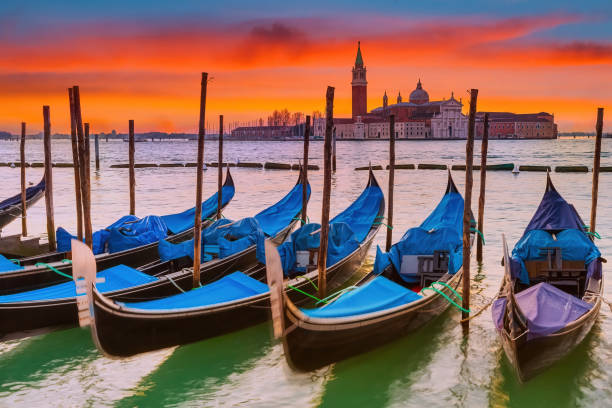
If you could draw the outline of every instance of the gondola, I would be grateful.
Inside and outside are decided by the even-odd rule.
[[[435,209],[419,227],[409,229],[399,242],[395,243],[387,254],[378,249],[374,269],[353,286],[329,303],[317,308],[301,308],[285,295],[276,302],[278,320],[281,327],[278,333],[282,338],[285,357],[292,368],[299,371],[313,370],[370,350],[414,331],[427,323],[446,310],[462,280],[462,230],[464,202],[449,173],[447,188],[443,197]]]
[[[492,306],[492,316],[504,350],[520,381],[525,382],[548,368],[573,350],[588,334],[599,314],[603,287],[602,276],[602,262],[605,262],[596,246],[590,238],[590,233],[574,207],[561,197],[547,174],[546,190],[539,206],[523,234],[510,255],[506,241],[503,235],[504,264],[505,272],[499,293]]]
[[[11,269],[6,267],[0,270],[0,295],[15,293],[52,285],[65,281],[64,277],[56,272],[57,271],[71,276],[72,266],[68,260],[70,256],[70,251],[59,251],[20,259],[18,265]],[[158,241],[110,253],[106,252],[96,255],[97,270],[102,270],[120,264],[136,268],[159,261],[158,250]],[[193,236],[194,208],[192,208],[180,213],[162,216],[169,233],[165,240],[176,243],[184,241]],[[216,192],[202,204],[202,224],[204,228],[213,222],[212,218],[217,212],[218,195]],[[227,175],[222,190],[222,201],[223,209],[232,199],[235,192],[234,182],[228,168]]]
[[[122,302],[110,299],[94,288],[88,291],[91,308],[83,306],[82,311],[93,310],[92,336],[96,345],[105,355],[113,357],[124,357],[148,351],[197,341],[244,328],[264,321],[269,318],[269,291],[266,281],[265,265],[261,263],[251,268],[235,272],[201,288],[167,298],[146,302]],[[362,262],[380,225],[384,212],[384,196],[371,171],[368,184],[357,200],[330,222],[330,247],[335,251],[328,256],[327,273],[329,290],[337,289]],[[318,224],[307,224],[291,234],[291,239],[279,246],[284,251],[286,266],[286,280],[292,289],[291,295],[295,302],[303,302],[311,298],[306,294],[316,290],[314,283],[318,273],[314,265],[319,239],[317,232]],[[272,246],[271,241],[266,241],[265,262]]]
[[[224,219],[216,221],[202,232],[203,242],[203,262],[201,266],[201,284],[205,284],[239,269],[245,270],[257,263],[256,245],[249,242],[270,239],[280,243],[290,234],[300,214],[302,205],[302,185],[300,176],[297,183],[281,200],[252,217],[232,223]],[[62,328],[73,327],[79,323],[75,313],[76,298],[75,285],[72,279],[66,280],[71,275],[65,275],[61,283],[37,289],[0,296],[0,341],[26,337]],[[154,257],[165,256],[168,260],[156,262],[139,269],[135,269],[122,264],[100,271],[98,278],[106,280],[98,286],[107,298],[123,301],[140,301],[165,297],[190,290],[193,284],[192,272],[184,266],[193,264],[193,241],[174,244],[161,240],[160,248],[172,247],[179,250],[179,258],[173,253],[164,252]],[[256,221],[259,226],[257,230],[250,229],[245,233],[240,232],[243,225],[252,225]],[[208,248],[213,246],[210,237],[215,231],[217,241],[216,250]],[[190,245],[192,250],[190,254],[182,255],[180,250]],[[249,244],[246,248],[241,242]]]
[[[0,203],[0,230],[15,219],[21,216],[22,212],[21,193],[20,193],[1,202]],[[44,176],[37,185],[26,188],[26,208],[28,208],[34,204],[43,196],[45,188],[45,180]]]

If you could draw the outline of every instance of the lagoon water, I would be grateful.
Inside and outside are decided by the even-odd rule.
[[[311,373],[295,373],[286,365],[281,345],[271,338],[271,326],[263,324],[225,336],[121,360],[106,359],[94,347],[88,329],[72,329],[0,344],[0,406],[89,406],[148,407],[159,406],[338,407],[349,406],[386,407],[452,406],[535,407],[612,406],[612,311],[603,304],[601,316],[586,340],[564,360],[527,384],[520,385],[503,353],[488,310],[472,320],[468,338],[464,338],[459,324],[460,313],[452,308],[420,331],[381,348]],[[541,199],[546,181],[544,173],[523,173],[516,175],[506,172],[488,172],[485,220],[485,259],[481,268],[473,261],[472,310],[477,310],[497,292],[502,276],[501,232],[505,233],[511,247],[518,240]],[[137,168],[136,213],[140,216],[171,213],[194,206],[195,168]],[[127,162],[128,143],[100,141],[101,170],[91,172],[93,230],[107,225],[129,211],[127,169],[110,169],[110,164]],[[396,170],[394,240],[399,239],[405,230],[420,223],[440,199],[446,186],[446,172],[438,170]],[[488,163],[592,165],[593,139],[542,141],[490,141]],[[237,193],[224,214],[232,220],[251,215],[279,200],[294,184],[299,173],[291,171],[232,168]],[[346,207],[361,191],[367,180],[367,173],[352,169],[372,163],[387,165],[388,143],[382,141],[338,142],[338,169],[332,180],[332,215]],[[465,141],[403,141],[396,143],[397,163],[464,163]],[[227,142],[224,147],[225,161],[269,161],[297,163],[303,151],[301,142]],[[194,162],[197,154],[195,141],[136,143],[136,163]],[[73,169],[54,168],[55,224],[75,232]],[[551,174],[559,192],[575,206],[586,222],[590,216],[591,174]],[[603,239],[597,241],[604,257],[612,257],[612,173],[601,173],[597,228]],[[313,191],[309,207],[310,220],[319,221],[321,213],[322,170],[309,172]],[[0,166],[1,199],[19,192],[19,170]],[[28,211],[29,233],[37,235],[46,233],[43,199]],[[53,159],[57,162],[71,162],[70,141],[53,142]],[[18,160],[18,142],[0,142],[0,162]],[[27,141],[27,161],[42,161],[42,141]],[[218,169],[210,168],[205,174],[204,197],[214,193]],[[361,273],[371,266],[377,244],[384,245],[385,231],[381,228]],[[321,165],[323,143],[311,142],[311,163]],[[603,140],[602,165],[612,165],[612,140]],[[206,142],[206,161],[216,161],[216,142]],[[475,171],[472,207],[476,213],[480,178]],[[28,181],[37,182],[44,172],[39,168],[28,168]],[[453,176],[460,191],[464,191],[465,172],[453,171]],[[18,233],[21,225],[15,221],[4,229],[3,234]],[[376,171],[376,176],[386,191],[387,171]],[[612,294],[612,280],[605,278],[605,294]],[[475,164],[479,162],[480,142],[476,142]]]

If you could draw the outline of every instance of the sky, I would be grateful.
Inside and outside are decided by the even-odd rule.
[[[223,114],[226,123],[251,121],[267,117],[272,110],[285,108],[300,112],[324,111],[326,86],[335,86],[334,115],[338,118],[351,116],[351,68],[355,59],[357,41],[361,41],[368,82],[368,110],[380,106],[385,90],[393,102],[400,91],[405,100],[420,78],[432,101],[450,97],[452,91],[467,104],[469,88],[479,88],[478,107],[479,111],[553,112],[560,131],[593,131],[597,107],[605,107],[604,129],[612,132],[612,1],[574,0],[465,0],[461,1],[357,0],[292,2],[287,0],[163,1],[148,0],[28,1],[1,0],[0,5],[0,130],[18,133],[22,120],[28,124],[28,134],[42,130],[42,105],[51,105],[52,132],[67,133],[69,126],[67,87],[79,84],[84,120],[91,123],[93,132],[126,132],[129,118],[135,120],[136,131],[197,132],[201,71],[209,72],[206,119],[211,127],[218,122],[218,115]]]

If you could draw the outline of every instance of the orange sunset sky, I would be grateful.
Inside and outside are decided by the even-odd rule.
[[[392,101],[400,90],[405,98],[420,78],[432,99],[448,98],[452,92],[466,101],[468,88],[479,88],[478,111],[553,112],[560,131],[593,131],[597,106],[604,106],[609,119],[612,102],[612,7],[609,2],[529,2],[520,0],[498,3],[471,1],[462,4],[433,1],[425,5],[394,1],[378,3],[357,1],[309,2],[307,6],[277,1],[250,2],[235,0],[220,3],[195,2],[93,1],[83,4],[53,4],[36,0],[26,2],[8,1],[0,4],[0,129],[17,133],[21,121],[28,122],[28,134],[42,130],[42,104],[51,105],[52,132],[68,132],[68,86],[80,85],[84,119],[90,123],[94,132],[126,132],[128,119],[135,119],[137,131],[197,132],[200,72],[207,71],[213,79],[208,87],[207,121],[216,123],[218,114],[224,114],[226,122],[266,118],[272,110],[285,108],[301,112],[323,111],[326,85],[336,86],[335,117],[350,116],[350,73],[359,39],[368,73],[368,110],[380,106],[385,89]],[[604,130],[612,132],[612,119],[607,120]]]

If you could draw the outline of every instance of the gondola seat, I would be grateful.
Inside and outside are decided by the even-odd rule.
[[[193,290],[164,298],[141,302],[118,303],[118,304],[132,309],[163,310],[186,309],[225,303],[258,295],[265,293],[269,290],[267,285],[238,271],[224,277],[218,280]]]
[[[145,284],[159,279],[152,276],[125,265],[118,265],[102,271],[97,274],[97,278],[102,278],[103,282],[98,283],[96,286],[101,293],[105,293]],[[0,303],[7,303],[37,301],[45,301],[59,299],[72,298],[76,296],[76,289],[73,281],[69,281],[63,283],[43,288],[12,294],[0,296]]]
[[[418,300],[422,297],[416,293],[382,276],[378,276],[369,282],[341,295],[334,301],[322,307],[313,309],[301,309],[304,313],[313,318],[336,318],[371,313],[396,307]]]

